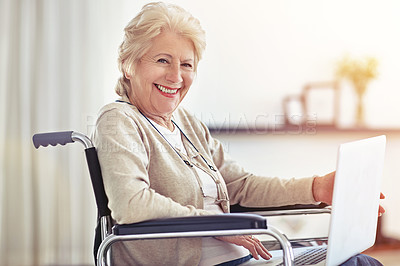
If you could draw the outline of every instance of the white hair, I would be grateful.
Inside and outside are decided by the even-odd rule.
[[[159,2],[146,4],[138,15],[130,21],[124,30],[125,34],[124,39],[119,48],[119,56],[118,60],[119,70],[123,73],[117,83],[115,90],[118,95],[127,95],[130,90],[130,83],[124,74],[134,75],[134,68],[137,63],[151,47],[152,40],[164,30],[169,30],[179,34],[192,42],[194,46],[194,69],[196,72],[198,63],[201,58],[206,45],[205,37],[205,33],[201,26],[199,21],[188,12],[182,8],[176,5]]]

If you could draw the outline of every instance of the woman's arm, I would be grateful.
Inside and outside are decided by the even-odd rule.
[[[317,202],[314,199],[312,191],[313,177],[305,178],[296,178],[286,179],[275,177],[258,176],[248,172],[241,166],[236,161],[232,160],[228,154],[224,152],[222,145],[219,141],[211,136],[207,128],[203,125],[209,147],[211,151],[213,160],[218,169],[221,173],[227,185],[231,205],[240,203],[239,204],[245,207],[263,207],[282,206],[294,204],[313,204]]]

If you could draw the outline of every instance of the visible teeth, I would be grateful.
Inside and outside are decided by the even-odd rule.
[[[155,84],[157,88],[161,91],[165,93],[172,94],[176,93],[178,89],[168,89],[162,86],[163,85]]]

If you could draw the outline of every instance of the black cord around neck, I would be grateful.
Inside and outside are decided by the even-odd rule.
[[[165,137],[150,120],[143,112],[138,109],[138,110],[142,115],[150,124],[163,138],[175,152],[181,159],[185,164],[191,167],[193,167],[193,166],[189,161],[184,159],[180,154]],[[181,133],[195,150],[201,157],[203,160],[208,166],[212,171],[216,172],[216,169],[210,164],[208,162],[204,157],[199,151],[196,147],[190,140],[180,127],[172,120],[171,120],[174,125],[178,128]],[[118,100],[115,102],[126,103],[133,106],[134,105],[129,102]]]

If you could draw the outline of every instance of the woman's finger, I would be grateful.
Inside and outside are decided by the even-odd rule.
[[[262,257],[267,260],[271,259],[272,257],[272,256],[269,252],[261,242],[259,242],[257,246],[259,248],[258,251],[258,252],[261,256]]]
[[[253,257],[257,260],[259,259],[258,253],[256,247],[255,241],[249,236],[245,236],[244,239],[243,243],[243,247],[244,247],[249,250],[249,251]]]
[[[267,260],[268,260],[272,258],[272,256],[261,242],[259,239],[255,238],[253,238],[253,241],[255,241],[255,246],[258,254],[263,258]]]
[[[386,210],[380,205],[379,204],[379,208],[378,215],[379,217],[383,215],[383,212],[384,214]],[[381,191],[380,195],[380,199],[385,199],[385,196]]]
[[[249,250],[252,254],[253,256],[257,261],[259,258],[258,254],[259,255],[263,258],[267,260],[269,260],[272,256],[264,246],[261,242],[261,241],[256,238],[252,236],[250,236],[246,238],[246,239],[248,243]]]
[[[386,210],[380,205],[379,204],[379,208],[378,215],[379,217],[383,215],[384,212],[385,214]]]
[[[267,260],[269,260],[272,256],[264,246],[265,245],[262,245],[261,241],[256,238],[252,236],[244,235],[240,235],[242,236],[226,236],[216,237],[217,239],[231,243],[241,246],[247,249],[256,260],[259,260],[259,255],[263,258]]]

